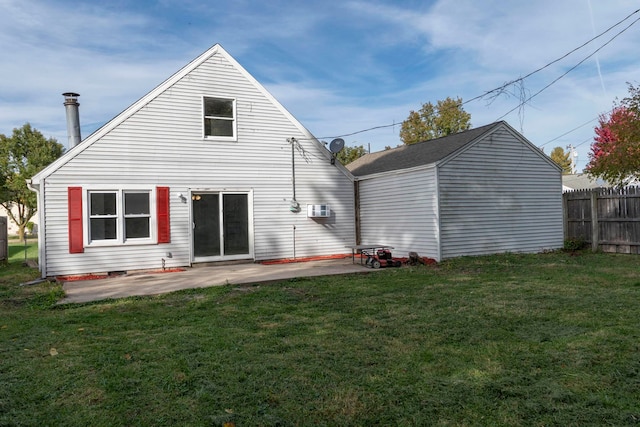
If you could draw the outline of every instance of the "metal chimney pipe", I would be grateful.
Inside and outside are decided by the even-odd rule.
[[[78,108],[80,104],[77,102],[77,98],[81,95],[71,92],[67,92],[62,94],[65,98],[64,104],[66,112],[67,129],[68,135],[68,148],[70,149],[78,145],[81,141],[79,110]]]

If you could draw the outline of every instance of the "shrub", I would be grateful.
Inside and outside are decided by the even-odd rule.
[[[564,250],[567,251],[573,252],[574,251],[578,251],[586,248],[587,247],[587,243],[584,239],[578,238],[573,238],[571,239],[565,239],[564,242]]]

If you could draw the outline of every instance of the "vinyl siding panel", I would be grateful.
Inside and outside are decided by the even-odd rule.
[[[186,266],[191,263],[191,235],[190,200],[182,201],[177,194],[188,196],[190,191],[244,191],[252,193],[254,260],[327,255],[346,252],[344,246],[355,241],[353,185],[347,173],[332,165],[324,147],[313,141],[250,79],[219,53],[204,62],[98,140],[46,177],[44,215],[46,219],[45,236],[46,272],[48,276],[108,271],[160,268],[164,258],[166,267]],[[136,186],[144,188],[170,187],[170,243],[100,247],[86,247],[84,254],[68,254],[67,188],[74,186],[111,189]],[[203,137],[202,100],[203,95],[236,99],[237,141],[224,141]],[[292,182],[291,146],[286,140],[292,137],[298,138],[300,146],[295,152],[296,196],[303,209],[298,213],[290,213],[289,206],[293,193]],[[315,220],[305,217],[308,204],[329,203],[332,211],[331,218]]]
[[[441,166],[438,173],[439,180],[442,259],[465,255],[475,255],[505,252],[534,252],[562,247],[563,240],[561,174],[529,145],[517,138],[504,127],[486,137]]]
[[[389,174],[359,181],[360,215],[360,232],[362,244],[386,244],[394,247],[393,256],[406,257],[411,250],[422,255],[438,259],[438,230],[435,167],[422,170]]]

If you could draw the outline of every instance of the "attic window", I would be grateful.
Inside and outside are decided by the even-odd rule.
[[[204,97],[204,134],[205,138],[235,139],[236,122],[235,119],[235,100],[231,99],[208,97]]]

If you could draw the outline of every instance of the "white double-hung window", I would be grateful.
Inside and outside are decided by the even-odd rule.
[[[205,138],[213,138],[227,140],[236,140],[236,111],[234,99],[211,97],[203,97],[204,121],[204,134]]]
[[[130,242],[149,242],[153,237],[153,215],[153,191],[149,190],[89,190],[87,194],[88,227],[87,234],[88,244],[116,244]]]
[[[117,240],[118,219],[117,208],[117,198],[118,192],[89,192],[89,241]]]
[[[151,216],[150,205],[150,192],[126,191],[123,193],[124,199],[124,239],[130,239],[151,238],[150,220]]]

